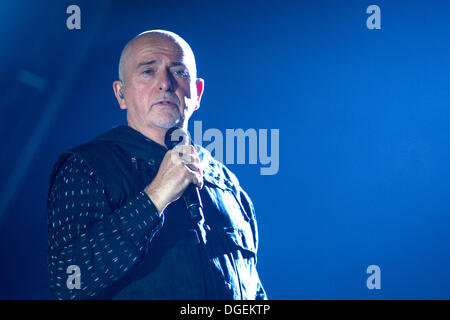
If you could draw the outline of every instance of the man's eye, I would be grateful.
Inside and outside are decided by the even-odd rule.
[[[143,73],[147,75],[149,75],[153,73],[153,71],[148,69],[149,70],[145,70]]]
[[[175,74],[182,76],[188,76],[188,73],[184,70],[177,70],[179,71],[175,71]]]

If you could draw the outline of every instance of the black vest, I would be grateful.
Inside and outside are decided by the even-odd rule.
[[[207,244],[203,249],[198,245],[182,199],[176,201],[168,206],[164,213],[164,224],[147,246],[143,259],[110,289],[104,298],[135,299],[256,299],[266,298],[256,270],[257,228],[252,204],[246,193],[240,188],[237,178],[223,165],[215,160],[204,148],[196,146],[204,167],[204,186],[201,193],[204,208]],[[147,186],[154,179],[167,149],[127,126],[119,126],[101,135],[92,141],[72,149],[60,156],[50,176],[50,188],[60,168],[70,154],[77,154],[87,162],[104,186],[109,196],[112,210],[122,207],[129,198],[135,196]]]

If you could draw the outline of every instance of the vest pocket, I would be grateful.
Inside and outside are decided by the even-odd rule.
[[[231,227],[229,228],[224,228],[224,231],[227,237],[231,242],[234,246],[242,252],[243,256],[247,258],[256,257],[256,251],[255,244],[252,232],[250,226],[247,224],[241,226],[238,228]]]

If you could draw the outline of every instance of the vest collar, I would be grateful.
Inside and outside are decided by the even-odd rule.
[[[149,161],[160,162],[167,151],[167,148],[148,138],[136,130],[128,126],[122,126],[118,126],[101,135],[94,139],[94,141],[107,141],[118,145],[126,150],[136,157]]]
[[[118,145],[129,152],[135,157],[144,160],[152,167],[159,166],[164,156],[168,149],[165,147],[148,138],[136,130],[128,126],[120,125],[122,126],[117,126],[94,139],[94,141],[104,141],[113,143]],[[228,189],[231,185],[229,180],[230,179],[224,176],[221,164],[215,160],[207,150],[199,145],[194,145],[197,151],[201,160],[203,169],[204,179],[205,180],[223,189]]]

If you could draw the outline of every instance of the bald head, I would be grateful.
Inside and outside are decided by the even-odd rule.
[[[127,119],[128,125],[154,141],[164,145],[164,136],[167,129],[177,125],[186,129],[190,118],[194,111],[198,109],[204,89],[204,80],[197,77],[196,67],[194,55],[189,45],[180,37],[174,33],[162,30],[151,30],[140,34],[129,42],[122,51],[119,64],[119,79],[113,82],[114,93],[121,109],[127,110]]]
[[[182,55],[184,63],[189,70],[192,79],[196,79],[196,67],[195,58],[191,48],[186,41],[176,34],[172,32],[163,30],[151,30],[149,31],[145,31],[129,41],[122,51],[119,63],[119,79],[124,83],[126,80],[130,59],[131,61],[137,51],[145,47],[159,46],[163,46],[175,52],[179,52]]]

